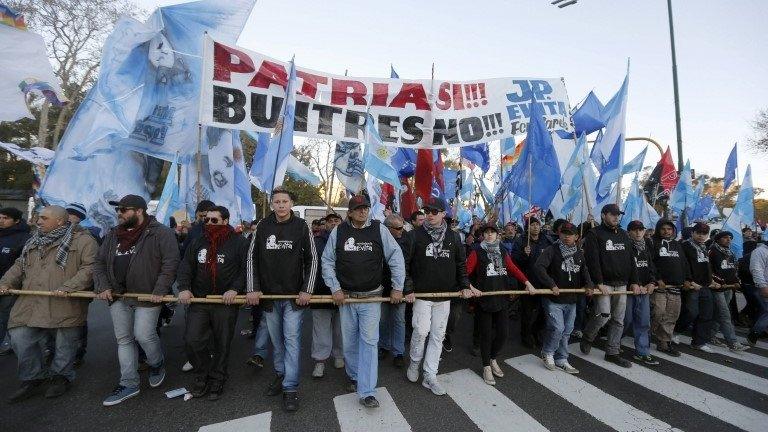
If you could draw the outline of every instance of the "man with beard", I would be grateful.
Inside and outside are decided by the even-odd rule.
[[[8,325],[14,352],[18,359],[18,371],[22,385],[8,400],[9,404],[32,397],[49,378],[50,384],[45,394],[45,398],[55,398],[65,393],[75,377],[74,362],[81,335],[80,327],[84,324],[88,309],[88,302],[75,298],[65,298],[69,292],[90,290],[92,286],[92,270],[98,246],[92,236],[78,226],[69,223],[65,209],[58,206],[49,206],[42,210],[37,222],[38,230],[25,244],[20,256],[0,280],[0,295],[6,295],[10,289],[43,291],[52,292],[51,296],[20,295],[12,308]],[[49,367],[44,364],[41,346],[50,335],[55,339],[55,353]]]
[[[119,225],[107,234],[100,248],[94,268],[94,280],[97,298],[108,301],[118,348],[118,358],[121,370],[120,383],[103,402],[104,407],[115,405],[139,394],[138,355],[137,342],[146,354],[149,371],[149,383],[152,388],[159,387],[165,379],[164,356],[156,327],[163,296],[169,293],[176,276],[179,260],[179,249],[176,243],[174,231],[147,214],[146,200],[136,195],[126,195],[118,201],[110,201],[117,213]],[[116,296],[125,293],[136,293],[150,296],[151,302],[141,302],[136,299]]]
[[[30,229],[22,217],[22,212],[15,208],[9,207],[0,209],[0,278],[9,270],[20,255],[25,243],[30,236]],[[11,309],[16,300],[16,296],[2,296],[0,299],[0,345],[0,356],[13,352],[10,343],[5,344],[8,320],[10,315]]]
[[[237,295],[245,292],[245,266],[248,242],[244,237],[235,234],[234,230],[229,224],[229,211],[225,207],[217,206],[207,212],[203,236],[196,239],[189,245],[179,267],[178,276],[179,302],[189,306],[187,312],[186,350],[195,374],[195,381],[191,391],[192,396],[200,398],[207,395],[209,400],[214,401],[220,398],[227,375],[227,365],[239,307],[232,304]],[[194,303],[190,304],[193,297],[204,298],[209,295],[222,295],[224,306],[213,304]],[[209,348],[212,339],[213,353]]]

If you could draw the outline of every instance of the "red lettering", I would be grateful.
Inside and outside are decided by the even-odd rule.
[[[231,72],[242,73],[251,73],[255,70],[252,59],[245,53],[234,48],[230,47],[214,42],[214,71],[213,80],[229,83],[231,82]],[[232,63],[235,58],[239,61],[236,63]]]
[[[391,107],[404,108],[406,104],[410,103],[415,105],[416,109],[423,110],[430,110],[430,107],[427,101],[426,93],[422,85],[417,83],[404,83],[398,95],[394,98],[389,106]]]
[[[435,104],[438,108],[442,110],[446,110],[450,109],[452,101],[452,97],[450,93],[450,83],[444,82],[440,84],[438,92],[437,100]]]
[[[278,85],[285,89],[287,85],[288,76],[286,69],[280,64],[265,60],[261,65],[258,71],[249,84],[252,87],[268,89],[273,84]]]
[[[373,95],[371,105],[374,106],[386,106],[388,97],[388,83],[373,83]]]
[[[354,80],[338,79],[332,79],[332,87],[331,104],[338,105],[347,105],[348,98],[352,99],[354,105],[361,105],[366,106],[367,102],[365,98],[367,91],[365,84],[362,82]]]
[[[328,78],[323,76],[321,76],[297,70],[297,77],[303,79],[303,82],[301,90],[301,94],[313,99],[316,97],[317,91],[317,87],[318,83],[323,84],[327,84]]]

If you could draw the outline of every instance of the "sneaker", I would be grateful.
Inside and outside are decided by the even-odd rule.
[[[606,354],[603,359],[609,362],[625,368],[629,368],[633,365],[632,364],[631,362],[621,357],[617,354]]]
[[[493,374],[497,377],[503,377],[504,375],[503,371],[495,359],[490,360],[490,366]]]
[[[45,393],[45,398],[52,399],[60,396],[64,394],[69,389],[70,383],[64,376],[56,375],[51,379],[51,383]]]
[[[367,396],[367,397],[359,399],[359,403],[365,407],[366,408],[378,408],[380,405],[377,399],[373,396]]]
[[[324,362],[316,362],[312,373],[312,377],[316,379],[322,378],[324,375],[325,366]]]
[[[650,366],[660,365],[659,361],[650,355],[644,355],[646,356],[634,354],[633,359],[646,365],[652,365]]]
[[[565,362],[560,364],[556,364],[556,367],[561,370],[569,374],[578,374],[579,370],[574,367],[567,362]]]
[[[209,391],[207,399],[210,401],[216,401],[220,399],[223,391],[223,383],[219,382],[213,382],[210,386],[210,391]]]
[[[735,342],[735,343],[728,345],[728,349],[733,352],[741,352],[746,350],[750,348],[751,347],[742,344],[738,342]]]
[[[579,330],[577,330],[572,332],[572,336],[576,338],[581,339],[583,336],[583,332]]]
[[[491,366],[484,366],[483,368],[483,372],[482,376],[485,383],[489,385],[495,386],[496,382],[492,371]]]
[[[157,367],[149,367],[149,383],[150,387],[155,388],[159,387],[163,382],[166,376],[166,370],[162,364]]]
[[[254,366],[259,368],[263,368],[264,366],[264,359],[259,355],[252,355],[246,362],[247,365]]]
[[[210,390],[210,383],[205,376],[197,376],[192,386],[190,393],[193,398],[198,398],[206,396]]]
[[[37,380],[33,380],[23,381],[19,389],[10,396],[6,401],[10,404],[16,403],[27,399],[39,393],[45,380],[39,379]]]
[[[442,386],[439,383],[436,377],[429,377],[425,376],[422,382],[422,385],[430,390],[434,394],[439,396],[447,394]]]
[[[283,377],[279,375],[275,374],[275,375],[272,381],[265,392],[266,396],[274,396],[279,395],[282,391],[282,385]]]
[[[339,369],[341,369],[345,367],[345,363],[343,358],[338,358],[334,359],[334,368]]]
[[[678,334],[677,336],[676,334],[672,336],[671,341],[672,344],[678,345],[680,344],[680,340]]]
[[[255,338],[255,335],[253,330],[251,329],[243,329],[242,331],[241,329],[240,335],[249,339],[251,339]]]
[[[414,383],[418,382],[419,378],[419,364],[413,361],[411,361],[406,374],[409,381]]]
[[[747,336],[747,341],[749,345],[749,346],[754,347],[757,343],[759,337],[758,333],[752,331],[751,330]]]
[[[453,348],[453,345],[449,335],[445,335],[445,337],[443,341],[443,350],[447,352],[452,352]]]
[[[378,351],[378,359],[380,360],[384,359],[388,355],[389,351],[385,349],[381,348],[379,348]]]
[[[405,361],[403,355],[397,355],[393,357],[393,366],[397,368],[403,368],[405,365]]]
[[[704,344],[699,346],[691,345],[691,346],[693,349],[701,351],[708,353],[712,353],[714,352],[712,348],[707,344]]]
[[[299,402],[298,395],[297,391],[287,391],[283,393],[283,409],[287,412],[294,412],[298,410],[299,406]]]
[[[181,367],[182,372],[188,372],[192,370],[193,370],[193,368],[192,364],[188,361]]]
[[[670,344],[664,344],[660,343],[656,346],[658,351],[671,356],[674,357],[680,357],[681,353],[677,350]]]
[[[710,340],[710,345],[716,346],[722,348],[728,348],[728,344],[722,339],[718,337],[713,337],[711,341]]]
[[[544,366],[548,369],[553,371],[556,370],[556,366],[552,355],[544,354],[542,358],[543,363],[544,361]]]
[[[139,394],[139,387],[127,387],[119,385],[114,389],[112,394],[106,398],[103,402],[103,406],[111,406],[116,405],[126,400]]]
[[[583,354],[587,355],[590,353],[592,346],[592,342],[586,339],[587,338],[582,338],[579,345],[580,346],[580,350]]]

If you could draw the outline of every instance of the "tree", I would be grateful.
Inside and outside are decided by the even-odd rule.
[[[756,135],[755,137],[750,140],[751,147],[757,152],[768,153],[768,108],[759,111],[755,119],[752,123],[752,127]]]
[[[79,105],[87,91],[96,80],[102,47],[114,24],[121,15],[136,16],[144,14],[143,10],[139,9],[129,0],[14,0],[8,2],[11,7],[24,14],[29,27],[44,38],[56,74],[62,82],[62,89],[70,102],[62,108],[52,107],[45,99],[39,98],[35,101],[39,107],[37,136],[35,145],[55,149],[72,114]]]

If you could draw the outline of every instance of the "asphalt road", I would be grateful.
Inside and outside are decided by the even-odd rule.
[[[768,430],[768,351],[765,343],[741,356],[722,352],[707,354],[682,346],[681,350],[690,356],[674,362],[662,359],[662,364],[651,369],[637,364],[625,371],[607,369],[597,349],[587,359],[571,355],[571,363],[582,372],[575,376],[545,370],[534,354],[520,346],[516,322],[512,321],[511,339],[500,356],[506,375],[492,388],[482,383],[477,374],[481,370],[480,359],[470,355],[472,317],[464,314],[454,337],[456,346],[451,353],[444,353],[440,366],[441,377],[450,394],[438,398],[418,384],[407,382],[403,369],[396,369],[388,358],[381,363],[379,373],[381,410],[367,414],[345,390],[345,373],[328,365],[324,379],[311,379],[312,362],[309,356],[311,318],[308,313],[304,323],[300,396],[301,407],[298,413],[283,413],[280,398],[262,395],[272,374],[269,362],[263,370],[244,364],[251,351],[252,340],[239,336],[240,329],[250,326],[248,311],[242,309],[230,360],[230,378],[220,401],[167,399],[164,392],[191,384],[191,377],[180,370],[185,360],[182,338],[183,314],[180,307],[172,323],[161,331],[168,371],[165,383],[156,390],[148,387],[146,372],[142,374],[141,395],[114,407],[100,405],[119,379],[115,340],[106,304],[97,300],[90,305],[88,354],[69,393],[50,401],[41,396],[11,406],[0,401],[0,426],[6,431],[194,431],[213,424],[204,430],[336,431],[341,430],[487,431],[508,430],[668,430],[672,428],[697,431]],[[0,356],[0,386],[5,397],[18,386],[15,356]]]

